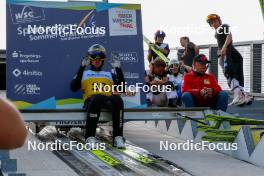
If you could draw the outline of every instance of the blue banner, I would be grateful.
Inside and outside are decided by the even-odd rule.
[[[107,58],[103,69],[107,71],[111,70],[110,63],[113,57],[117,56],[121,61],[121,65],[127,82],[134,85],[139,82],[144,82],[144,61],[141,16],[141,10],[140,5],[134,4],[115,4],[95,2],[48,2],[7,0],[7,63],[7,97],[12,100],[19,109],[49,109],[72,108],[81,108],[83,103],[81,92],[75,93],[70,91],[70,83],[79,68],[82,59],[90,46],[97,43],[103,45],[107,51]],[[145,102],[145,98],[142,93],[138,93],[132,97],[122,97],[125,102],[125,107],[141,107]]]

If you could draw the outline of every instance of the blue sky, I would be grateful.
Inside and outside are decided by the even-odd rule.
[[[232,28],[233,38],[235,42],[241,41],[262,40],[264,39],[264,24],[258,0],[213,0],[159,0],[109,0],[109,2],[136,3],[142,5],[142,10],[143,32],[148,38],[153,39],[153,34],[158,29],[163,29],[167,34],[165,41],[172,47],[179,46],[179,38],[182,36],[189,36],[192,41],[198,44],[209,44],[216,43],[214,36],[214,32],[205,21],[207,14],[212,13],[217,13],[222,17],[222,21],[229,24]],[[5,32],[6,34],[5,25],[5,1],[1,0],[0,3],[0,49],[6,49],[5,41],[6,39]]]

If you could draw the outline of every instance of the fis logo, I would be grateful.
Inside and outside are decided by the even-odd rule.
[[[35,21],[45,20],[45,17],[43,9],[39,7],[26,6],[14,5],[9,5],[10,12],[12,19],[13,23],[16,24],[25,23],[29,23]]]

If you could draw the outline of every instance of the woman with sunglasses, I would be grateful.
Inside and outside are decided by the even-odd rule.
[[[207,16],[207,22],[210,26],[216,30],[215,37],[217,40],[218,45],[218,49],[219,63],[223,70],[224,75],[226,78],[229,86],[233,92],[234,96],[233,101],[228,105],[236,105],[241,106],[245,104],[250,105],[252,102],[253,98],[248,96],[247,95],[244,91],[244,86],[243,63],[243,58],[239,52],[237,51],[233,45],[232,36],[229,25],[225,24],[222,24],[222,21],[219,15],[215,14],[211,14]]]
[[[98,44],[93,44],[89,49],[86,56],[82,61],[81,65],[75,77],[71,83],[71,90],[75,92],[81,89],[83,93],[83,98],[85,101],[84,107],[87,111],[86,130],[85,138],[88,145],[93,149],[98,149],[99,144],[95,137],[96,129],[101,110],[103,108],[107,108],[112,111],[113,131],[113,146],[119,148],[125,148],[125,145],[123,135],[123,114],[124,108],[123,101],[119,93],[115,92],[115,90],[107,89],[104,87],[113,87],[113,85],[120,85],[125,83],[124,77],[122,71],[120,67],[120,61],[113,59],[114,63],[112,65],[115,69],[115,74],[110,72],[102,71],[103,64],[106,58],[106,51],[103,46]],[[89,67],[89,70],[85,70],[86,67]]]

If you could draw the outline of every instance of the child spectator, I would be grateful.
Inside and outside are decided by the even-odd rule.
[[[180,104],[181,94],[181,90],[182,74],[180,72],[180,64],[178,60],[174,59],[175,60],[170,60],[168,70],[169,68],[169,74],[167,75],[168,79],[172,86],[172,91],[167,93],[167,94],[169,101],[168,106],[171,107],[176,107],[178,103],[179,106]]]
[[[149,73],[145,78],[145,81],[146,83],[149,87],[151,91],[147,93],[147,100],[148,106],[159,106],[164,107],[168,105],[168,100],[166,92],[164,89],[164,86],[169,84],[167,75],[166,74],[166,64],[161,58],[157,58],[151,63],[152,67]]]

